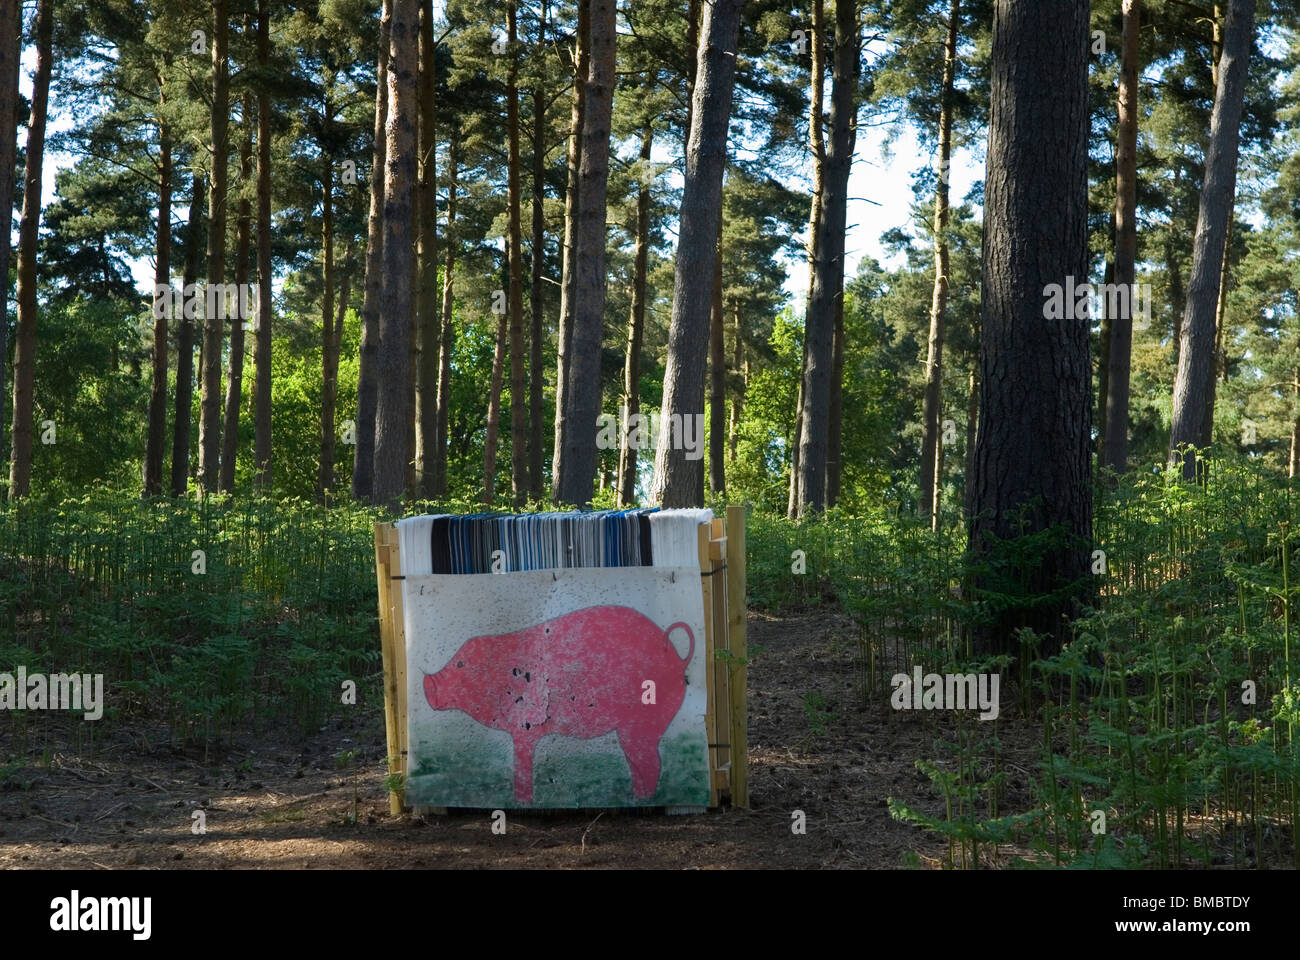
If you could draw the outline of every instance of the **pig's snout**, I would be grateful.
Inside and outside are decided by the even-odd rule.
[[[432,709],[437,710],[441,709],[439,698],[439,687],[440,685],[438,675],[434,674],[426,674],[424,681],[424,691],[427,701]]]

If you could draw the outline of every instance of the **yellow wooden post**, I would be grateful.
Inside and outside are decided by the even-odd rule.
[[[396,671],[391,610],[390,549],[388,542],[392,524],[375,523],[374,534],[382,663],[388,769],[390,775],[402,771],[396,683]],[[390,815],[401,816],[404,797],[399,791],[390,791]]]
[[[726,542],[725,527],[721,518],[715,518],[711,524],[710,564],[712,587],[711,629],[714,647],[714,677],[710,695],[714,704],[717,767],[714,777],[720,789],[730,790],[730,770],[731,752],[730,743],[731,717],[729,669],[725,660],[719,661],[717,651],[728,651],[728,608],[726,570]]]
[[[745,506],[727,507],[727,576],[729,619],[728,629],[730,686],[731,800],[733,806],[744,808],[749,806],[747,775],[747,713],[746,566]]]
[[[409,768],[407,681],[407,651],[402,584],[403,576],[403,561],[397,529],[395,525],[391,528],[390,553],[390,571],[393,578],[391,591],[396,690],[397,694],[399,745],[402,774],[408,774]]]

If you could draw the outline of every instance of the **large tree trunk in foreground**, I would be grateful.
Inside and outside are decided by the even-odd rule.
[[[359,355],[358,391],[351,497],[357,500],[370,500],[373,491],[375,427],[375,414],[378,396],[379,303],[382,284],[384,228],[383,220],[387,149],[388,62],[392,0],[384,0],[381,19],[377,69],[377,83],[367,239],[362,310],[362,331]]]
[[[1132,291],[1136,281],[1137,207],[1137,179],[1138,71],[1141,0],[1123,0],[1123,31],[1118,109],[1116,172],[1116,228],[1114,282],[1119,289],[1129,291],[1118,299],[1116,315],[1111,317],[1105,400],[1104,465],[1121,474],[1127,469],[1128,422],[1132,336]]]
[[[585,86],[578,180],[577,221],[574,237],[573,317],[565,393],[568,410],[558,442],[554,495],[559,501],[583,505],[590,503],[597,462],[596,427],[601,401],[601,358],[606,290],[605,262],[606,246],[606,191],[608,178],[612,104],[615,82],[616,0],[590,0],[589,40],[590,58]]]
[[[1170,450],[1170,461],[1181,459],[1184,479],[1196,478],[1197,457],[1184,447],[1206,444],[1210,427],[1208,407],[1215,371],[1215,320],[1224,255],[1236,181],[1240,127],[1248,63],[1254,36],[1255,0],[1233,0],[1228,12],[1206,158],[1206,170],[1201,194],[1185,313],[1182,324],[1178,369],[1174,387]]]
[[[806,321],[802,419],[797,513],[801,517],[824,508],[829,429],[835,300],[843,296],[845,233],[848,187],[855,136],[856,99],[860,56],[859,27],[855,0],[835,0],[836,19],[830,120],[831,132],[820,199],[819,232]]]
[[[199,485],[204,494],[218,490],[221,422],[221,374],[222,324],[226,311],[226,298],[215,295],[224,285],[228,170],[229,78],[227,0],[213,0],[213,32],[212,43],[213,99],[211,110],[211,179],[209,183],[207,271],[207,287],[205,291],[202,351],[199,454]]]
[[[960,20],[960,0],[952,0],[949,16],[941,90],[938,171],[933,220],[935,268],[926,363],[926,387],[923,401],[920,488],[920,514],[929,518],[932,529],[937,529],[939,518],[939,503],[942,478],[938,468],[942,438],[941,422],[944,328],[949,289],[949,178],[952,142],[953,108],[957,44]]]
[[[986,168],[980,351],[981,404],[972,477],[968,481],[971,548],[983,570],[975,577],[975,590],[1023,591],[1028,600],[999,610],[992,623],[976,632],[979,650],[1016,652],[1014,629],[1024,625],[1052,638],[1046,646],[1058,648],[1073,607],[1071,598],[1088,576],[1091,529],[1091,372],[1088,316],[1046,317],[1045,292],[1087,273],[1088,0],[1054,0],[1038,3],[998,0],[994,16],[990,129]],[[1022,559],[1023,538],[1059,525],[1068,538],[1038,547],[1032,562]],[[1042,603],[1043,594],[1060,590],[1054,602]],[[1013,543],[998,547],[988,536]],[[1051,230],[1042,229],[1049,211]]]
[[[12,442],[9,497],[15,500],[29,494],[32,463],[35,372],[34,368],[38,314],[36,274],[45,140],[52,55],[53,0],[39,0],[34,28],[37,46],[35,75],[26,149],[24,195],[20,227],[16,285],[17,319],[14,355],[14,376],[11,438]],[[5,232],[10,227],[6,210]]]
[[[667,508],[700,506],[696,501],[702,480],[702,459],[688,460],[685,444],[674,444],[670,424],[675,415],[678,419],[702,417],[703,388],[711,306],[711,292],[719,226],[741,7],[741,0],[716,0],[705,6],[698,53],[684,183],[679,220],[679,232],[659,438],[651,501]]]
[[[418,46],[418,0],[391,0],[392,17],[390,27],[383,232],[383,285],[380,296],[379,325],[380,340],[376,374],[379,386],[375,421],[373,503],[394,505],[405,491],[409,457],[407,427],[410,387],[410,334],[412,307],[413,247],[413,195],[415,168],[415,119]]]

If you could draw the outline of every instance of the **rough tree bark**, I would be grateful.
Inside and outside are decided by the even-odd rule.
[[[941,419],[944,328],[949,289],[950,261],[948,235],[950,204],[949,178],[952,144],[953,108],[957,44],[961,19],[960,0],[951,0],[944,52],[944,65],[941,84],[938,172],[933,218],[935,267],[926,364],[926,385],[923,404],[920,486],[920,513],[929,518],[933,530],[938,528],[942,479],[938,466],[942,441]]]
[[[606,244],[606,191],[608,179],[612,105],[615,84],[616,0],[589,0],[589,62],[585,85],[578,180],[577,225],[574,234],[573,316],[565,395],[569,410],[558,439],[554,495],[562,502],[584,505],[590,502],[597,464],[596,428],[601,398],[600,374],[606,288],[605,264]]]
[[[726,373],[721,228],[720,224],[718,246],[714,261],[712,298],[710,314],[709,363],[709,489],[715,496],[725,493],[725,383]]]
[[[648,171],[654,134],[649,119],[643,121],[639,156],[643,172],[638,192],[632,301],[624,373],[623,406],[628,420],[623,426],[619,471],[619,505],[626,507],[634,505],[639,448],[629,442],[628,422],[633,415],[639,415],[640,366],[646,304],[649,243],[650,185]]]
[[[811,27],[809,40],[811,45],[809,133],[812,185],[806,253],[809,273],[808,300],[805,305],[805,320],[802,345],[800,375],[797,391],[795,418],[791,445],[791,469],[788,488],[787,516],[792,520],[798,516],[800,473],[800,448],[803,428],[804,382],[807,375],[808,351],[808,316],[814,279],[819,259],[821,197],[825,174],[824,120],[823,110],[825,71],[824,0],[813,0],[811,8]]]
[[[177,363],[171,469],[171,493],[173,497],[184,496],[187,490],[189,471],[189,452],[192,427],[192,405],[194,381],[194,319],[197,303],[196,287],[200,262],[203,203],[206,188],[203,178],[196,174],[194,178],[185,236],[185,258],[182,287],[184,306],[178,318]]]
[[[238,442],[238,429],[242,396],[242,381],[245,356],[245,323],[255,324],[256,319],[245,315],[243,293],[249,280],[249,260],[251,245],[251,204],[243,187],[252,175],[252,148],[253,102],[251,93],[246,91],[243,96],[241,122],[245,132],[240,144],[240,195],[237,218],[236,258],[234,276],[239,298],[238,306],[231,321],[230,352],[224,414],[224,426],[220,464],[220,490],[227,493],[233,493]],[[246,18],[245,33],[251,32]]]
[[[1139,35],[1142,7],[1141,0],[1122,0],[1123,25],[1117,131],[1114,283],[1129,294],[1118,298],[1116,316],[1111,316],[1105,399],[1104,451],[1103,464],[1117,473],[1125,473],[1127,466],[1129,395],[1132,339],[1132,292],[1136,281],[1137,205],[1137,132]]]
[[[722,178],[725,165],[742,0],[717,0],[704,6],[692,103],[692,122],[689,133],[674,274],[674,284],[659,437],[651,501],[667,508],[698,506],[695,500],[702,481],[702,460],[689,460],[682,444],[673,444],[672,430],[663,428],[677,418],[701,416],[713,273],[722,198]]]
[[[0,35],[0,210],[5,218],[4,229],[0,231],[0,278],[6,278],[0,285],[0,317],[7,316],[8,278],[11,248],[11,226],[14,195],[19,95],[19,76],[21,53],[21,7],[18,0],[0,0]],[[5,360],[8,356],[7,323],[0,323],[0,398],[5,394]],[[4,448],[4,423],[0,418],[0,458]]]
[[[517,507],[523,504],[529,488],[527,439],[528,425],[527,399],[525,393],[525,376],[523,322],[522,208],[520,155],[518,72],[519,68],[519,49],[517,31],[517,0],[510,0],[507,6],[507,38],[509,62],[506,89],[507,110],[508,214],[507,245],[509,280],[508,302],[511,373],[511,448],[513,504]]]
[[[586,85],[590,56],[590,0],[578,0],[574,55],[574,87],[567,152],[567,181],[565,199],[565,228],[562,251],[560,312],[557,335],[557,365],[555,427],[552,469],[552,500],[560,503],[561,466],[563,458],[563,440],[570,430],[569,368],[572,349],[573,315],[575,305],[576,259],[575,253],[579,214],[579,170],[582,159],[582,134],[585,110]]]
[[[1240,126],[1249,57],[1253,43],[1255,0],[1233,0],[1227,14],[1206,161],[1181,338],[1178,368],[1174,387],[1170,450],[1170,462],[1180,461],[1185,480],[1196,478],[1198,460],[1189,446],[1204,445],[1209,435],[1208,401],[1214,382],[1215,319],[1229,221],[1236,181]]]
[[[325,504],[333,483],[335,440],[335,404],[337,393],[338,358],[334,351],[335,336],[334,325],[334,249],[333,180],[334,156],[327,150],[322,150],[321,162],[322,210],[321,233],[322,269],[322,397],[321,402],[318,471],[316,493],[318,502]],[[327,131],[333,122],[333,112],[327,89],[325,97],[323,128]]]
[[[819,234],[806,320],[806,342],[797,512],[801,518],[824,507],[830,403],[835,299],[843,296],[844,254],[848,185],[854,146],[857,84],[860,66],[860,33],[855,0],[836,0],[830,120],[831,138],[827,151],[820,199]]]
[[[272,397],[271,360],[272,272],[271,251],[271,96],[264,80],[258,95],[257,166],[257,234],[258,312],[253,349],[255,370],[254,399],[254,485],[258,492],[269,492],[272,477],[271,416]],[[270,57],[269,18],[269,0],[258,0],[257,60],[263,75],[269,69]]]
[[[529,418],[528,462],[529,492],[534,499],[541,499],[544,489],[543,460],[543,404],[544,270],[545,242],[544,200],[546,141],[546,91],[539,78],[532,92],[533,108],[533,133],[530,266],[530,311]],[[547,28],[549,23],[549,2],[542,0],[538,31],[537,49],[545,49]]]
[[[172,171],[171,132],[166,122],[158,125],[159,144],[158,169],[158,199],[155,256],[155,288],[151,390],[148,414],[148,426],[143,474],[143,497],[153,497],[162,494],[162,473],[166,431],[166,411],[168,368],[168,328],[172,302],[170,270],[171,236]],[[0,260],[7,259],[8,231],[4,229],[0,242],[6,248],[0,253]],[[0,277],[7,277],[7,263],[0,263]],[[0,333],[0,358],[4,358],[3,333]],[[0,202],[0,210],[8,211],[12,205]],[[0,316],[4,311],[3,297],[0,293]],[[163,294],[162,303],[157,302],[160,289]],[[0,103],[0,116],[6,115]],[[159,85],[161,101],[162,83],[160,79]]]
[[[418,497],[433,497],[433,462],[437,439],[437,387],[440,322],[436,236],[437,215],[436,140],[436,50],[434,41],[432,0],[422,0],[420,14],[419,119],[417,136],[419,141],[419,208],[422,212],[418,225],[417,331],[419,344],[416,377],[415,489]]]
[[[26,148],[24,193],[19,236],[16,291],[17,321],[15,337],[13,401],[11,435],[10,498],[17,499],[29,495],[32,464],[35,356],[38,313],[36,273],[49,87],[52,63],[53,0],[39,0],[34,27],[36,42],[36,66]]]
[[[387,149],[388,59],[393,0],[383,0],[377,63],[377,83],[366,252],[362,312],[362,331],[359,355],[358,391],[351,497],[357,500],[368,500],[372,497],[374,472],[375,415],[378,399],[379,304],[382,285],[384,231],[383,220]]]
[[[202,353],[199,449],[199,487],[204,494],[218,490],[221,422],[221,377],[222,325],[226,304],[225,298],[218,295],[224,286],[228,177],[229,77],[227,0],[213,0],[213,30],[212,45],[213,99],[210,118],[211,177],[209,183],[208,212],[207,287],[205,291]]]
[[[405,489],[408,463],[407,421],[410,387],[410,334],[412,307],[413,209],[415,146],[416,75],[418,55],[418,0],[391,0],[386,131],[386,154],[383,225],[383,282],[379,304],[379,348],[376,367],[378,390],[375,421],[373,503],[395,505]]]
[[[989,537],[1008,542],[1058,527],[1066,534],[1039,548],[1032,569],[1018,586],[1036,601],[1007,607],[975,635],[979,650],[1016,652],[1014,629],[1025,625],[1048,637],[1046,647],[1059,648],[1074,596],[1088,576],[1091,532],[1091,376],[1088,315],[1049,320],[1045,306],[1045,292],[1087,272],[1087,183],[1089,0],[1056,0],[1040,3],[997,0],[993,26],[991,104],[987,159],[982,273],[979,422],[967,499],[971,545],[977,564],[994,564],[999,573],[977,575],[973,587],[1005,590],[1012,558]]]

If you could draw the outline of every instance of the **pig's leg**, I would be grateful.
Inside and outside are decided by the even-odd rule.
[[[662,731],[635,726],[618,729],[618,737],[630,767],[635,799],[647,799],[653,796],[657,790],[661,766],[658,744]]]
[[[513,738],[514,746],[515,796],[517,801],[530,804],[533,799],[533,759],[537,740],[530,737],[522,737],[517,735]]]

